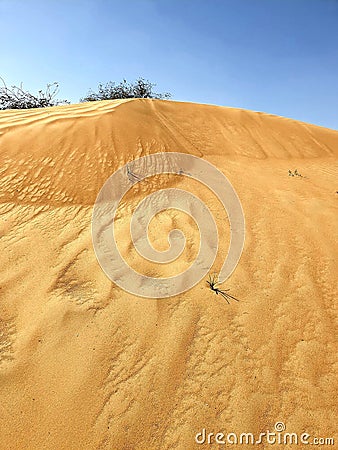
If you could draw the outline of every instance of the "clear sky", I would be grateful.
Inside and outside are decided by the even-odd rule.
[[[0,0],[0,74],[9,85],[23,82],[26,89],[33,91],[43,88],[48,82],[59,81],[61,88],[59,97],[76,102],[99,82],[118,81],[125,78],[131,81],[140,76],[157,83],[156,91],[170,91],[175,100],[215,104],[268,112],[338,129],[338,0]]]

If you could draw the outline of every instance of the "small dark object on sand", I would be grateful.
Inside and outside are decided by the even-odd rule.
[[[228,289],[222,290],[216,287],[216,286],[220,284],[220,283],[216,281],[217,277],[217,276],[215,273],[213,276],[209,275],[209,280],[207,280],[208,286],[209,284],[210,289],[216,293],[216,295],[220,294],[227,302],[229,305],[230,303],[230,301],[228,300],[232,299],[238,302],[239,300],[226,292],[230,290],[231,289]]]

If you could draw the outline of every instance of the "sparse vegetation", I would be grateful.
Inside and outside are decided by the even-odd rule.
[[[57,100],[56,97],[59,91],[59,84],[56,82],[48,84],[45,90],[39,90],[37,94],[35,95],[23,89],[23,85],[8,87],[3,79],[0,76],[0,79],[3,85],[0,89],[0,110],[13,109],[20,109],[41,108],[70,103],[66,100]]]
[[[236,301],[240,301],[231,295],[227,292],[231,289],[221,289],[217,288],[217,284],[218,285],[221,283],[217,282],[217,274],[213,274],[213,276],[209,275],[209,280],[207,280],[207,283],[212,291],[216,293],[216,295],[220,294],[227,302],[229,305],[230,303],[230,301],[228,300],[232,299]]]
[[[300,173],[299,174],[296,168],[294,172],[293,173],[290,169],[288,172],[289,176],[293,176],[292,177],[296,176],[304,178]]]
[[[138,78],[135,82],[131,83],[127,82],[125,79],[117,85],[115,82],[110,81],[105,84],[99,83],[97,92],[90,90],[86,97],[82,98],[81,102],[105,100],[119,99],[138,98],[170,99],[171,95],[170,93],[164,93],[160,94],[153,91],[156,84],[142,78]]]
[[[3,79],[0,76],[0,110],[13,109],[20,109],[41,108],[69,104],[70,102],[66,100],[57,100],[56,98],[59,91],[59,82],[47,84],[45,91],[40,89],[36,95],[24,89],[22,83],[18,86],[13,85],[8,87]],[[81,102],[107,100],[117,99],[140,98],[167,99],[171,98],[171,94],[167,92],[165,93],[157,93],[152,89],[157,85],[143,78],[139,78],[134,82],[130,83],[125,80],[117,84],[114,82],[110,81],[105,84],[100,83],[96,92],[90,90],[86,96],[80,99]]]

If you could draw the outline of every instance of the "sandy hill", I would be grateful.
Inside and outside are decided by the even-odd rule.
[[[144,449],[199,449],[194,436],[204,428],[209,432],[259,433],[274,429],[275,422],[285,422],[287,432],[308,433],[313,437],[332,437],[336,429],[337,323],[335,258],[337,254],[336,229],[338,132],[284,118],[256,112],[198,104],[142,99],[134,100],[97,102],[26,111],[4,111],[0,113],[0,259],[0,449],[75,449]],[[212,163],[228,177],[242,202],[246,223],[246,241],[241,261],[226,285],[240,301],[228,304],[210,290],[204,280],[184,294],[166,299],[147,299],[129,295],[108,279],[98,264],[91,241],[91,215],[96,196],[107,178],[123,165],[145,155],[166,151],[189,153]],[[177,273],[186,268],[196,253],[197,226],[182,213],[170,210],[155,217],[149,231],[155,247],[166,250],[168,232],[177,226],[187,235],[187,247],[178,260],[160,270],[149,262],[144,263],[129,243],[129,222],[134,209],[143,196],[159,188],[178,187],[198,195],[214,214],[221,238],[219,252],[212,270],[219,270],[227,251],[229,236],[227,216],[211,192],[183,176],[168,175],[134,185],[120,207],[117,228],[122,253],[139,270],[152,277]],[[301,176],[288,176],[296,169]]]

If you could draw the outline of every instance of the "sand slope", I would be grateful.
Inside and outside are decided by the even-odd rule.
[[[305,432],[318,437],[335,436],[337,385],[337,323],[335,259],[338,250],[335,241],[338,193],[336,183],[338,132],[284,118],[248,111],[205,105],[154,100],[131,100],[98,102],[36,110],[0,112],[1,189],[0,198],[0,449],[145,449],[183,449],[207,448],[196,444],[193,437],[204,427],[211,432],[263,432],[283,420],[289,432]],[[241,302],[228,304],[210,291],[204,281],[183,295],[168,299],[151,300],[130,296],[109,280],[98,265],[91,242],[91,212],[97,195],[105,180],[120,166],[143,155],[166,151],[191,153],[212,163],[228,177],[241,199],[246,220],[247,236],[241,262],[226,284]],[[121,252],[148,275],[162,276],[160,269],[141,262],[127,239],[130,215],[137,202],[154,189],[179,186],[200,196],[213,212],[223,239],[213,270],[218,271],[226,254],[229,235],[226,215],[211,193],[186,177],[165,176],[136,186],[121,206],[119,224]],[[197,230],[193,222],[169,210],[154,220],[151,235],[155,246],[165,250],[167,234],[176,225],[187,234],[187,249],[173,266],[162,268],[166,275],[185,269],[195,254]],[[296,168],[304,177],[287,176]]]

